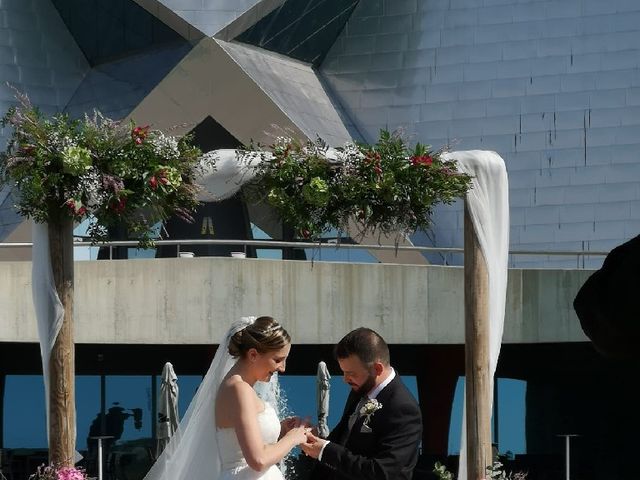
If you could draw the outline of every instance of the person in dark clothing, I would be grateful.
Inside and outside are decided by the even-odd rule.
[[[389,349],[383,338],[373,330],[366,328],[358,328],[345,336],[336,346],[335,353],[346,383],[350,385],[351,390],[341,419],[325,440],[309,433],[307,442],[300,446],[305,454],[318,460],[311,475],[311,480],[410,480],[418,458],[418,448],[422,434],[422,425],[420,407],[390,364]]]

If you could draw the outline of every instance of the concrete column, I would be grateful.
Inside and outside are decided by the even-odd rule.
[[[423,365],[425,366],[416,374],[419,399],[423,422],[423,454],[428,455],[446,456],[448,452],[449,429],[456,384],[459,376],[464,374],[464,348],[460,346],[432,346],[426,348]]]

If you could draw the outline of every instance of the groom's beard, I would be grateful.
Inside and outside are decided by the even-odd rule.
[[[375,386],[376,379],[376,375],[375,374],[371,374],[363,384],[359,387],[354,389],[354,392],[361,396],[363,396],[369,393]]]

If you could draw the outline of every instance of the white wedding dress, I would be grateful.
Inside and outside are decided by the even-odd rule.
[[[215,411],[214,407],[219,386],[236,360],[230,356],[227,346],[231,337],[236,333],[254,322],[256,317],[244,317],[233,323],[220,343],[210,367],[198,389],[176,431],[163,451],[144,478],[148,480],[286,480],[276,465],[261,473],[251,469],[244,458],[234,429],[216,429]],[[265,444],[275,443],[278,439],[281,427],[277,414],[271,402],[265,401],[265,410],[258,414],[258,421],[261,434]]]
[[[265,472],[257,472],[249,467],[244,457],[239,444],[235,430],[232,428],[217,428],[217,437],[218,449],[222,465],[222,470],[220,480],[284,480],[284,476],[276,465],[271,466]],[[265,408],[262,412],[258,414],[258,422],[262,438],[265,444],[271,444],[276,443],[280,434],[281,426],[277,414],[274,409],[269,403],[265,403]]]

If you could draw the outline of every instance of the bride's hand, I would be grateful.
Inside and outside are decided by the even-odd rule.
[[[312,430],[308,427],[302,426],[298,426],[293,428],[292,428],[286,433],[285,437],[290,438],[294,441],[296,445],[306,443],[307,439],[307,434]]]
[[[308,416],[303,418],[296,416],[291,416],[293,417],[288,417],[284,419],[280,422],[281,426],[281,436],[287,433],[290,429],[301,426],[314,428],[315,427],[311,424],[311,420]]]
[[[281,435],[283,435],[293,428],[301,426],[302,422],[300,418],[298,417],[287,417],[280,422],[281,426]]]

